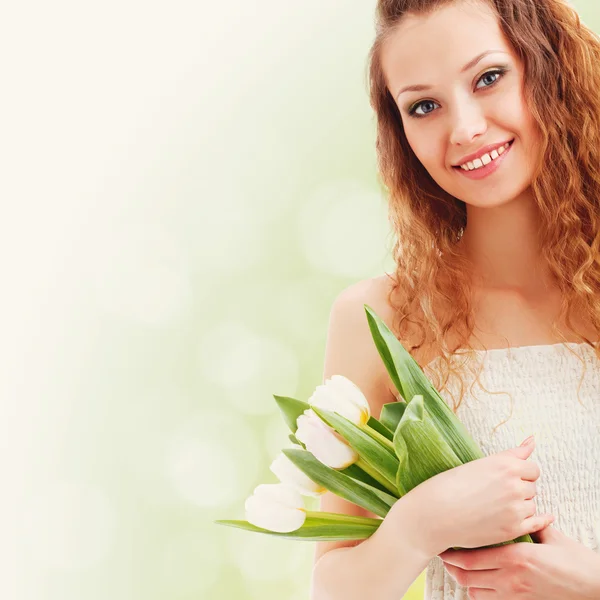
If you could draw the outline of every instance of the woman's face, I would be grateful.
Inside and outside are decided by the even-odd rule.
[[[462,1],[441,7],[428,16],[406,16],[382,48],[382,64],[389,91],[396,100],[409,144],[417,157],[440,187],[453,196],[475,206],[496,206],[513,200],[529,188],[539,147],[537,128],[523,99],[523,66],[501,33],[495,13],[487,5]],[[508,150],[495,150],[508,142],[512,142]],[[482,159],[476,160],[468,155],[480,156],[488,153]],[[416,90],[404,90],[410,86],[422,86]],[[458,166],[466,163],[467,171]],[[483,165],[482,169],[469,169]]]

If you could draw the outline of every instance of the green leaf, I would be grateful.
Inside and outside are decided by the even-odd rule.
[[[351,478],[362,482],[368,484],[368,485],[388,494],[391,493],[385,487],[385,486],[363,470],[355,463],[343,469],[337,471],[343,473]]]
[[[383,520],[364,517],[356,517],[331,513],[312,511],[309,516],[308,511],[305,521],[301,527],[295,531],[283,533],[275,532],[255,526],[244,520],[217,520],[213,523],[240,528],[246,530],[284,538],[308,541],[329,541],[366,539],[376,531]]]
[[[294,434],[289,434],[288,439],[289,437],[290,441],[296,445],[303,447],[301,448],[306,448],[305,444],[304,444],[298,440]]]
[[[329,467],[320,462],[309,452],[305,450],[284,448],[282,452],[302,471],[313,481],[335,494],[381,517],[385,517],[398,498],[352,478],[345,474]]]
[[[401,364],[398,370],[398,363],[400,356],[395,357],[392,351],[397,350],[397,346],[401,344],[387,326],[367,304],[363,304],[365,309],[371,334],[377,349],[382,359],[390,377],[396,388],[400,393],[405,401],[408,401],[405,390],[405,387],[400,377],[400,373],[404,370]]]
[[[371,416],[367,422],[367,426],[371,428],[388,439],[389,441],[393,441],[393,434],[394,430],[390,430],[381,420],[382,419],[378,420]]]
[[[368,324],[377,349],[396,388],[407,403],[416,395],[423,395],[435,393],[435,389],[411,354],[407,351],[381,318],[376,315],[372,309],[365,304],[364,307],[367,314]]]
[[[297,418],[311,407],[308,403],[288,397],[273,395],[283,415],[284,420],[294,435],[297,430]]]
[[[423,396],[419,395],[414,397],[412,401],[407,407],[394,435],[394,443],[399,459],[399,465],[396,482],[401,493],[405,494],[426,480],[440,473],[463,464],[446,442],[437,429],[424,404]]]
[[[380,419],[381,423],[390,431],[395,432],[400,421],[408,404],[403,401],[397,401],[383,405],[381,412]],[[392,434],[392,440],[393,438],[393,433]]]
[[[364,304],[369,326],[374,342],[392,381],[404,400],[410,405],[414,396],[422,395],[426,407],[438,430],[459,459],[464,463],[484,457],[483,452],[472,438],[465,427],[442,398],[415,360],[386,325],[368,305]]]
[[[339,433],[367,464],[393,484],[395,484],[399,463],[394,451],[385,447],[356,425],[338,413],[313,406],[312,410],[328,425],[333,428]]]

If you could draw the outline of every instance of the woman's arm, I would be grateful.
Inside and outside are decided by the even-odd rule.
[[[398,600],[427,565],[430,553],[417,546],[419,542],[411,529],[415,523],[415,510],[419,505],[411,499],[416,495],[411,492],[396,503],[373,536],[363,541],[317,542],[316,547],[312,585],[312,599],[316,600],[377,598]],[[325,355],[324,380],[335,374],[344,375],[354,382],[367,398],[373,417],[379,418],[382,406],[395,400],[388,387],[389,381],[385,367],[372,338],[363,304],[371,306],[380,317],[387,321],[391,318],[387,302],[388,282],[386,276],[360,281],[342,291],[333,304],[330,315]],[[321,498],[320,510],[374,518],[377,516],[356,505],[327,491]]]
[[[398,600],[402,597],[436,554],[435,550],[426,548],[416,527],[418,521],[415,517],[417,508],[414,502],[416,495],[411,492],[396,502],[375,533],[357,546],[337,548],[326,553],[317,562],[313,570],[310,600],[363,600],[367,598],[375,598],[379,600]]]

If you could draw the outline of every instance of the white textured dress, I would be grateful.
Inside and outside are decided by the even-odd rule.
[[[555,516],[554,527],[600,554],[600,364],[592,348],[584,344],[573,343],[530,346],[476,351],[476,356],[484,363],[479,378],[485,390],[476,383],[471,390],[468,386],[456,414],[486,456],[517,446],[529,435],[535,434],[536,446],[530,458],[540,466],[541,474],[536,483],[537,493],[535,500],[538,514],[551,513]],[[425,584],[425,600],[468,600],[467,588],[459,585],[444,568],[442,560],[436,555],[427,566]],[[449,406],[453,406],[451,390],[458,400],[456,381],[451,379],[441,394]],[[480,362],[474,361],[469,372],[462,377],[469,384],[474,380],[473,364],[480,368]],[[431,378],[439,359],[434,359],[423,370]]]

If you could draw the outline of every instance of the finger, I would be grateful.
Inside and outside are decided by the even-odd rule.
[[[526,481],[534,481],[540,477],[540,466],[536,463],[530,460],[526,460],[521,463],[521,479],[524,479]]]
[[[528,500],[523,500],[523,514],[522,518],[524,519],[533,517],[537,511],[535,500],[532,499]]]
[[[544,514],[542,515],[535,515],[524,520],[520,528],[520,534],[519,531],[517,537],[535,532],[545,528],[549,525],[554,521],[554,516],[550,514]]]
[[[485,589],[472,587],[467,590],[468,599],[473,600],[498,600],[498,590]]]
[[[516,447],[508,450],[508,452],[522,459],[522,460],[526,460],[532,454],[535,449],[536,444],[535,442],[535,438],[531,438],[530,440],[526,440]]]
[[[484,548],[469,550],[452,551],[452,553],[443,553],[438,556],[443,560],[445,566],[449,564],[469,571],[495,569],[502,568],[514,562],[514,554],[517,543],[503,546],[491,548]]]
[[[502,573],[500,569],[476,570],[467,570],[451,565],[444,565],[452,578],[456,580],[459,585],[470,588],[481,588],[491,590],[496,590],[501,583]]]
[[[527,481],[522,481],[522,493],[525,500],[533,499],[537,494],[537,486],[535,482]]]

